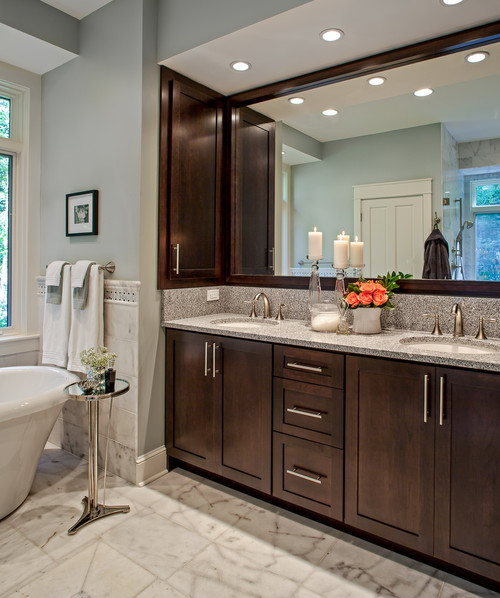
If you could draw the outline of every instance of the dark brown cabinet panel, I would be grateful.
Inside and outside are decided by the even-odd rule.
[[[269,494],[271,490],[272,376],[272,345],[264,343],[227,338],[217,340],[221,353],[222,372],[221,425],[217,428],[221,434],[219,439],[221,475]]]
[[[272,344],[172,330],[167,330],[167,415],[166,420],[167,454],[178,459],[267,493],[271,492],[272,381]]]
[[[343,451],[332,447],[275,432],[273,436],[273,495],[287,501],[321,514],[326,515],[338,520],[342,520],[343,490]]]
[[[247,108],[233,109],[233,128],[232,151],[234,168],[233,180],[237,181],[232,190],[234,211],[232,220],[233,274],[274,275],[274,205],[275,183],[275,123],[267,117]]]
[[[435,553],[438,557],[496,580],[500,580],[500,388],[498,375],[463,371],[437,368],[436,381],[440,395],[437,403],[436,442],[436,492]]]
[[[210,90],[167,69],[162,66],[162,104],[160,134],[159,230],[159,288],[163,288],[201,281],[216,282],[221,275],[221,254],[222,238],[221,215],[222,161],[222,124],[223,108],[221,96]]]
[[[344,356],[339,354],[331,353],[324,351],[279,345],[276,344],[274,354],[274,375],[285,378],[327,386],[338,388],[344,388]]]
[[[342,390],[284,379],[275,377],[273,398],[274,408],[274,430],[343,449],[343,439],[344,399]]]
[[[346,368],[346,436],[345,521],[350,525],[429,554],[433,552],[434,435],[434,418],[426,404],[430,405],[432,367],[404,362],[348,356]]]

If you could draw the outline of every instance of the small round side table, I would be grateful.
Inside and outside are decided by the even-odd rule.
[[[105,499],[108,447],[107,440],[106,444],[104,478],[104,493],[103,504],[99,504],[98,499],[98,435],[99,405],[101,400],[114,398],[126,393],[130,387],[129,383],[122,379],[116,379],[113,392],[100,392],[96,389],[92,394],[85,394],[78,381],[65,387],[64,391],[70,399],[87,403],[88,413],[89,450],[88,461],[88,482],[89,486],[88,495],[83,498],[84,509],[80,518],[68,531],[68,535],[73,535],[82,527],[100,518],[118,513],[126,513],[130,511],[130,505],[105,506]],[[108,439],[109,437],[109,423],[108,425]],[[110,407],[110,419],[111,417],[111,405]]]

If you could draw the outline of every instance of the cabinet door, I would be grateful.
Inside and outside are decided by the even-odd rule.
[[[434,417],[431,398],[431,378],[434,368],[418,364],[370,358],[348,356],[346,369],[345,520],[348,524],[406,546],[431,554],[433,550],[434,444]]]
[[[269,494],[271,489],[272,361],[272,345],[265,343],[218,337],[217,342],[216,368],[221,370],[222,384],[220,399],[220,424],[217,428],[218,432],[218,449],[220,453],[221,475]]]
[[[159,240],[159,287],[180,286],[184,283],[203,280],[215,282],[221,274],[221,250],[222,233],[221,226],[222,104],[218,94],[167,69],[162,68],[162,106],[160,136]]]
[[[216,471],[216,460],[214,444],[214,431],[217,419],[215,395],[221,379],[213,377],[211,360],[212,350],[212,337],[195,333],[167,330],[166,407],[166,438],[167,454],[210,471]]]
[[[496,580],[500,580],[500,390],[498,375],[441,368],[437,370],[437,386],[442,389],[442,398],[438,403],[438,415],[436,425],[436,528],[435,553],[437,557]]]

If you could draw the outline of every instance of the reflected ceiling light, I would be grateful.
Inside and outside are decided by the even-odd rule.
[[[326,109],[322,111],[322,114],[326,116],[334,116],[338,114],[338,110],[332,108],[330,109]]]
[[[465,58],[465,60],[470,63],[477,63],[482,61],[489,57],[489,53],[485,51],[478,51],[468,54]]]
[[[369,84],[373,86],[378,86],[383,84],[384,82],[385,84],[386,79],[385,77],[377,76],[370,78],[368,81]]]
[[[344,36],[344,32],[339,29],[331,28],[329,29],[323,30],[320,34],[320,38],[324,41],[330,42],[339,40],[340,39]]]
[[[289,98],[288,101],[293,104],[298,105],[304,103],[304,99],[301,97],[291,97],[293,98]]]
[[[443,5],[456,5],[462,2],[464,0],[440,0]]]
[[[429,88],[421,88],[423,89],[416,90],[414,93],[415,96],[420,97],[424,97],[432,94],[433,92],[433,90]]]
[[[237,71],[242,72],[249,70],[251,68],[251,64],[249,62],[243,61],[235,61],[230,64],[230,65],[232,69]]]

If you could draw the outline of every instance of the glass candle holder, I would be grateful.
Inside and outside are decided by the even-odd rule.
[[[340,321],[340,313],[338,307],[333,303],[325,301],[321,301],[311,306],[311,327],[313,331],[330,332],[336,332]]]

